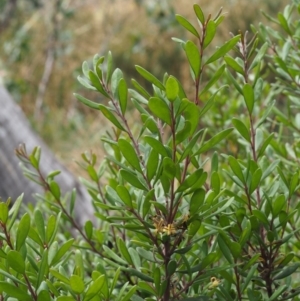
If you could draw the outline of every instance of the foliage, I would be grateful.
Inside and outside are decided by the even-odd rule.
[[[108,101],[99,103],[76,94],[79,101],[102,114],[113,125],[113,131],[102,137],[107,156],[104,162],[98,164],[96,154],[84,153],[81,164],[89,176],[89,180],[83,180],[93,200],[96,221],[87,221],[82,229],[77,223],[73,213],[76,192],[62,197],[59,184],[54,180],[59,171],[54,171],[45,176],[40,171],[40,148],[36,148],[29,155],[23,145],[15,151],[23,163],[25,176],[45,187],[43,204],[17,218],[22,197],[9,210],[9,201],[0,204],[0,220],[3,246],[0,253],[0,291],[4,300],[131,300],[135,301],[144,300],[251,300],[299,300],[299,207],[297,200],[299,193],[299,115],[294,112],[300,106],[297,97],[299,93],[299,19],[300,3],[296,0],[273,20],[283,31],[275,31],[262,25],[249,42],[247,32],[234,36],[216,49],[210,47],[217,30],[224,18],[221,9],[215,17],[205,16],[198,5],[193,6],[199,25],[199,31],[183,16],[176,15],[177,20],[194,38],[186,41],[176,38],[186,56],[190,72],[190,92],[188,96],[180,80],[166,73],[161,81],[142,66],[135,66],[138,74],[153,85],[150,94],[135,78],[131,82],[131,88],[119,68],[114,69],[110,51],[105,58],[95,54],[92,64],[84,61],[79,82],[88,89],[105,97]],[[65,232],[66,221],[80,234],[75,239]],[[139,128],[130,127],[128,120],[133,117],[141,120]],[[275,84],[267,81],[269,69],[279,78]],[[135,111],[129,110],[128,94]],[[273,101],[275,97],[282,98],[282,103]]]

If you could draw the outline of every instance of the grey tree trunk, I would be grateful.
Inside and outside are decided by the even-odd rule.
[[[77,199],[75,208],[76,220],[82,225],[88,219],[93,219],[93,210],[88,193],[85,188],[62,164],[58,162],[54,155],[44,142],[40,138],[31,128],[29,123],[21,109],[13,100],[5,88],[0,85],[0,197],[5,201],[9,196],[14,200],[24,192],[24,203],[34,202],[34,194],[43,192],[42,187],[35,183],[30,181],[22,175],[22,171],[19,165],[19,160],[16,156],[14,151],[20,143],[25,143],[27,151],[30,153],[35,146],[40,146],[42,150],[41,163],[42,174],[46,175],[51,171],[56,170],[60,170],[61,174],[56,178],[60,185],[63,193],[70,191],[75,187],[77,191]]]

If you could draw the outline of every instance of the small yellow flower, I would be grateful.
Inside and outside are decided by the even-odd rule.
[[[210,289],[214,289],[214,288],[218,287],[221,282],[221,280],[220,280],[215,277],[211,277],[210,282],[211,280],[211,282],[208,288]]]
[[[163,228],[163,232],[170,236],[170,235],[175,234],[176,234],[176,228],[173,224],[169,224]]]
[[[156,216],[152,218],[153,224],[155,228],[154,232],[155,234],[162,233],[164,229],[165,223],[164,219],[161,217]]]

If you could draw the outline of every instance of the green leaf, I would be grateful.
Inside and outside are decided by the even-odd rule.
[[[3,293],[3,292],[7,294],[7,296],[14,298],[18,299],[16,300],[28,301],[32,301],[32,296],[29,296],[25,291],[18,287],[5,281],[1,281],[0,284],[0,292]]]
[[[8,215],[11,216],[11,217],[7,226],[8,230],[10,230],[14,224],[17,218],[23,199],[24,194],[22,193],[16,200],[10,210],[9,209],[9,214],[5,213],[6,209],[4,207],[4,210],[1,206],[3,206],[2,203],[0,203],[0,220],[6,223]],[[1,210],[3,210],[5,211],[1,213]],[[6,203],[6,207],[8,208],[8,206]]]
[[[18,252],[14,250],[10,250],[7,254],[7,262],[9,266],[10,267],[18,273],[23,274],[25,273],[25,262],[21,254]]]
[[[98,77],[94,72],[90,70],[89,73],[89,77],[94,87],[103,95],[108,98],[110,98],[109,94],[105,91]]]
[[[8,204],[1,202],[0,205],[0,221],[4,223],[5,224],[6,224],[8,217],[8,212],[9,212],[8,208]]]
[[[177,262],[174,260],[170,260],[167,267],[167,275],[170,276],[174,274],[176,270],[177,266]]]
[[[124,116],[126,109],[127,105],[128,91],[126,81],[125,82],[124,78],[121,78],[118,84],[118,93],[120,105],[121,110]]]
[[[200,38],[200,37],[197,31],[193,25],[187,20],[182,16],[178,14],[176,14],[176,20],[186,29],[198,38]]]
[[[238,63],[235,59],[228,55],[227,54],[224,58],[225,61],[227,65],[233,69],[235,71],[243,75],[244,73],[243,67],[239,64]]]
[[[254,104],[254,92],[252,86],[250,84],[246,83],[243,88],[243,94],[248,111],[251,116],[253,110]]]
[[[194,173],[187,177],[185,179],[181,185],[180,185],[176,191],[176,193],[183,192],[192,187],[197,181],[201,176],[203,172],[203,169],[201,168],[197,170]]]
[[[149,283],[143,281],[139,281],[138,284],[138,288],[139,286],[140,290],[146,291],[152,295],[156,295],[156,291],[153,288]]]
[[[107,62],[106,79],[106,85],[108,85],[111,79],[113,71],[112,64],[113,66],[113,60],[111,51],[109,51],[107,55]]]
[[[196,79],[199,77],[201,64],[201,59],[200,52],[197,46],[191,41],[187,41],[185,45],[185,51],[190,65]]]
[[[154,149],[152,149],[149,155],[146,168],[147,174],[147,178],[150,182],[152,180],[156,173],[159,161],[159,156],[158,152]]]
[[[149,108],[154,115],[159,118],[163,121],[169,125],[171,125],[171,115],[170,110],[167,104],[161,99],[157,97],[151,97],[149,100],[148,104]]]
[[[105,281],[105,275],[102,275],[97,278],[97,279],[92,282],[88,288],[86,293],[83,299],[83,301],[88,301],[90,300],[99,293]]]
[[[190,135],[193,135],[199,124],[200,115],[198,106],[196,105],[192,102],[187,99],[183,99],[182,101],[182,105],[184,106],[182,113],[184,116],[186,121],[189,121],[191,125],[190,131]]]
[[[53,196],[57,201],[60,200],[61,194],[60,188],[58,184],[56,183],[58,182],[52,181],[51,181],[49,185],[50,186],[50,190]]]
[[[123,294],[122,297],[122,301],[126,301],[131,300],[131,298],[136,291],[137,290],[137,286],[135,285],[131,287],[125,296]]]
[[[120,198],[124,203],[124,204],[130,208],[134,208],[133,207],[131,196],[129,192],[125,186],[118,185],[116,188],[117,193]]]
[[[37,209],[34,214],[34,219],[37,230],[42,241],[45,242],[45,229],[44,218],[40,210],[38,209]]]
[[[45,290],[41,290],[40,292],[39,290],[37,301],[50,301],[52,300],[50,295],[49,291]]]
[[[123,77],[123,72],[118,68],[116,68],[113,72],[111,78],[111,89],[114,98],[118,99],[119,95],[119,93],[118,86],[120,81]]]
[[[293,35],[290,28],[289,27],[288,23],[286,19],[282,13],[280,11],[277,16],[278,20],[280,23],[282,27],[288,34],[288,35],[292,36]]]
[[[90,220],[86,221],[86,222],[84,226],[85,233],[88,239],[91,239],[93,235],[93,223]]]
[[[290,266],[283,268],[278,274],[273,277],[274,280],[278,280],[286,278],[291,275],[298,269],[300,264],[298,262]]]
[[[127,264],[133,265],[133,264],[132,260],[125,243],[120,237],[117,237],[117,243],[118,249],[123,258],[129,263]]]
[[[274,201],[272,203],[272,208],[273,218],[276,218],[283,208],[287,203],[288,202],[285,197],[285,196],[281,194],[282,195],[278,195]]]
[[[193,5],[194,11],[198,19],[201,23],[203,26],[205,22],[205,18],[203,12],[201,8],[198,4],[195,4]]]
[[[174,102],[176,99],[179,93],[179,86],[177,81],[175,77],[171,76],[169,77],[168,78],[166,84],[166,95],[169,101]]]
[[[258,186],[260,183],[262,176],[262,172],[261,168],[258,168],[254,173],[252,176],[252,177],[249,190],[249,194],[251,195]]]
[[[99,103],[94,102],[76,93],[72,94],[82,103],[87,106],[93,109],[95,109],[99,110]]]
[[[212,138],[202,145],[198,151],[196,151],[194,155],[198,155],[205,152],[209,150],[217,144],[224,139],[232,132],[233,128],[229,128],[229,129],[224,130],[212,137]]]
[[[99,104],[101,105],[98,105],[99,110],[100,110],[105,117],[110,121],[118,128],[123,131],[125,131],[125,130],[118,120],[117,119],[109,109],[103,105]]]
[[[30,226],[30,217],[28,213],[25,213],[21,219],[19,224],[18,227],[16,237],[16,250],[19,251],[24,244],[29,232]]]
[[[205,63],[205,65],[209,64],[217,60],[223,56],[233,48],[237,43],[240,39],[240,35],[237,35],[231,39],[218,49]]]
[[[234,173],[239,179],[242,183],[245,183],[244,175],[240,166],[238,162],[234,157],[230,156],[228,158],[228,162],[231,168]]]
[[[149,72],[143,68],[137,65],[135,67],[136,69],[139,73],[141,75],[147,80],[153,84],[160,89],[164,91],[165,89],[164,85],[153,75]]]
[[[167,151],[163,144],[158,140],[150,136],[145,136],[144,138],[145,142],[151,146],[155,151],[164,157],[165,157],[169,156]]]
[[[43,280],[47,279],[47,275],[49,270],[48,261],[48,251],[49,250],[45,249],[42,256],[41,262],[39,268],[37,279],[36,287],[39,287]]]
[[[176,144],[178,144],[189,138],[190,138],[191,127],[191,123],[188,121],[186,121],[184,125],[184,128],[178,132],[176,134],[176,141],[175,139]]]
[[[199,189],[197,189],[193,194],[190,201],[190,210],[189,208],[190,214],[191,216],[197,213],[198,209],[203,205],[205,197],[205,190],[201,188]]]
[[[260,63],[266,52],[269,47],[268,43],[266,42],[265,42],[258,52],[256,56],[253,60],[248,70],[249,71],[250,71]]]
[[[85,287],[85,285],[82,279],[77,275],[72,275],[70,278],[70,284],[71,288],[75,294],[80,294],[84,291]]]
[[[147,190],[147,189],[138,179],[134,174],[123,169],[121,169],[120,172],[121,177],[130,184],[135,187],[142,190]]]
[[[57,263],[69,250],[73,244],[74,240],[73,238],[67,241],[61,246],[53,260],[52,259],[51,265],[53,265]]]
[[[205,48],[210,44],[214,37],[216,32],[216,25],[214,21],[210,19],[206,26],[206,31],[203,46],[203,48]]]
[[[217,81],[222,75],[224,72],[225,68],[225,64],[223,64],[213,75],[205,86],[199,94],[199,97],[208,91]]]
[[[249,130],[242,121],[236,118],[233,118],[232,121],[232,123],[236,129],[240,134],[246,141],[251,142],[250,134]]]
[[[136,170],[140,172],[142,172],[140,165],[140,161],[137,156],[136,152],[134,148],[127,140],[120,138],[118,141],[118,143],[120,150],[124,157],[131,166]]]
[[[170,180],[174,179],[176,174],[176,166],[171,158],[167,157],[166,156],[163,160],[162,164],[163,168],[163,174],[167,176]]]

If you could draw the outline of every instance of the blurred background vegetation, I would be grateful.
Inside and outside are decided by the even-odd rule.
[[[99,137],[106,129],[105,121],[100,115],[82,106],[72,95],[76,92],[94,100],[96,95],[81,88],[76,79],[81,73],[81,65],[84,60],[90,61],[96,52],[104,56],[110,49],[113,54],[115,65],[122,69],[128,79],[135,78],[141,83],[147,85],[135,72],[134,65],[141,65],[161,79],[165,71],[174,75],[184,82],[188,91],[189,71],[184,63],[185,59],[179,45],[170,39],[174,36],[184,39],[191,39],[177,23],[175,19],[175,13],[181,14],[196,24],[192,6],[194,2],[198,2],[206,15],[211,12],[214,17],[222,6],[226,18],[217,34],[222,43],[230,38],[230,32],[236,35],[240,31],[250,30],[250,24],[257,26],[260,21],[267,22],[260,12],[262,10],[275,17],[278,11],[288,4],[289,0],[203,0],[199,1],[181,0],[39,0],[0,0],[0,81],[5,85],[22,108],[33,126],[61,160],[73,171],[78,169],[74,159],[78,160],[82,152],[92,149],[97,153],[101,152]]]

